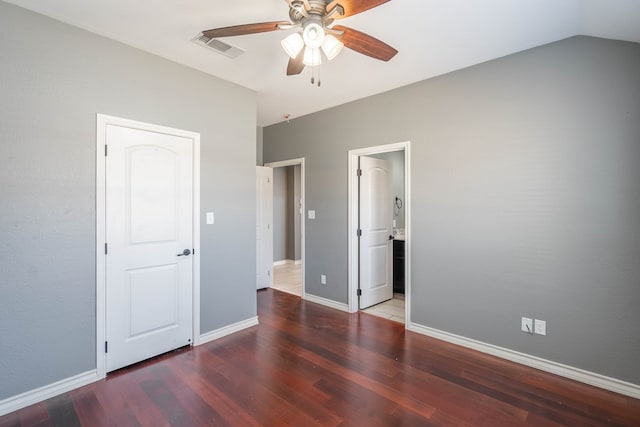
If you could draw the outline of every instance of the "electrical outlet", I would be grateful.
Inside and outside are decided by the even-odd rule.
[[[326,285],[327,281],[326,283],[326,275],[322,274],[320,278],[320,281],[322,285]]]
[[[527,333],[532,334],[534,333],[533,326],[533,319],[524,317],[522,317],[521,322],[521,331]]]
[[[316,210],[309,210],[308,213],[308,219],[313,220],[311,219],[315,219],[316,216],[315,211]]]
[[[546,335],[546,321],[537,319],[535,319],[534,324],[534,332],[537,334],[542,335]]]

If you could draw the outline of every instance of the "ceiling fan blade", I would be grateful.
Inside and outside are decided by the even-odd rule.
[[[388,61],[395,56],[398,52],[397,50],[385,43],[369,35],[347,27],[336,25],[332,29],[344,32],[340,39],[344,46],[362,54],[384,61]]]
[[[326,7],[326,12],[331,12],[335,7],[339,5],[343,7],[344,11],[344,15],[335,15],[334,18],[339,19],[348,17],[365,11],[383,4],[388,2],[391,0],[332,0]]]
[[[273,22],[269,22],[249,24],[239,25],[220,28],[203,31],[203,35],[209,38],[216,38],[234,36],[258,33],[274,31],[278,30],[280,25],[290,25],[290,22],[286,21],[275,21]]]
[[[302,49],[296,58],[290,58],[287,68],[287,75],[296,75],[301,73],[305,67],[303,61],[304,53],[304,49]]]

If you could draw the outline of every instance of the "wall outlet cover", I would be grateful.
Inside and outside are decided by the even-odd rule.
[[[322,285],[326,285],[326,275],[322,274],[320,280]]]
[[[542,335],[546,335],[546,321],[542,320],[535,319],[534,326],[534,332],[537,334]]]

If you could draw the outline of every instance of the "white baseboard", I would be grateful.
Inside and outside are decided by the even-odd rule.
[[[300,265],[302,264],[302,260],[300,258],[299,260],[295,260],[294,263],[296,265]]]
[[[85,373],[79,374],[42,387],[19,394],[0,401],[0,416],[7,414],[31,405],[70,391],[101,379],[98,375],[96,369]],[[200,336],[197,345],[200,345],[258,324],[258,316],[217,329]]]
[[[0,416],[4,415],[34,404],[94,382],[100,379],[97,374],[96,370],[86,372],[76,375],[20,394],[0,401]]]
[[[302,296],[302,299],[308,301],[323,305],[332,308],[345,312],[349,312],[349,308],[347,304],[336,302],[336,301],[313,295],[307,293]]]
[[[411,331],[475,350],[550,373],[621,394],[635,398],[640,400],[640,385],[634,384],[552,361],[523,353],[486,343],[411,322],[406,328]]]
[[[201,345],[206,343],[223,337],[242,330],[259,324],[257,316],[214,330],[201,335],[200,336],[197,345]]]

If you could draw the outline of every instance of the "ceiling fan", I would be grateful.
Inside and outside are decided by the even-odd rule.
[[[387,62],[397,54],[397,50],[383,42],[369,35],[341,25],[332,25],[335,20],[349,17],[386,3],[391,0],[285,0],[289,5],[289,15],[290,21],[278,21],[238,25],[202,31],[203,35],[210,39],[282,30],[299,29],[280,42],[290,58],[287,68],[287,75],[296,75],[301,73],[306,66],[314,67],[321,64],[322,58],[321,49],[329,60],[335,58],[340,52],[344,46],[367,56]]]

